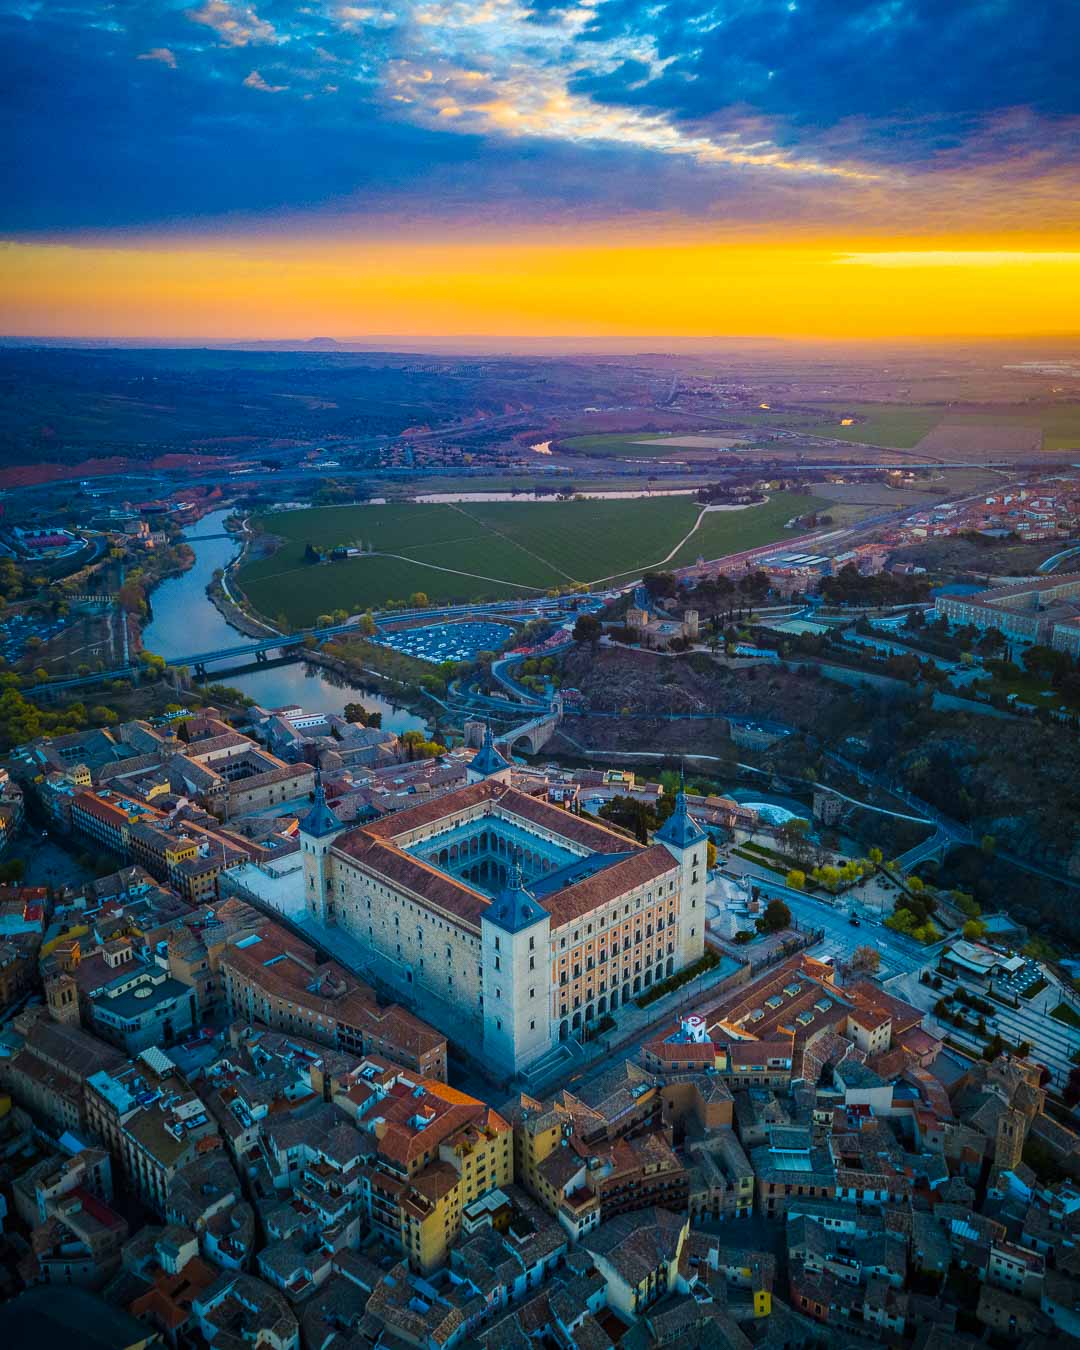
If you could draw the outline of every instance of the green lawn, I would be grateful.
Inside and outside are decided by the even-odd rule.
[[[292,626],[311,623],[318,615],[342,608],[354,612],[424,591],[433,603],[467,602],[538,593],[570,583],[595,583],[663,566],[685,565],[703,554],[711,558],[784,538],[784,524],[793,514],[825,509],[828,504],[800,494],[777,493],[767,504],[738,511],[707,513],[701,528],[666,565],[663,561],[692,528],[701,508],[688,496],[608,501],[465,503],[454,505],[395,504],[336,507],[267,514],[259,519],[266,531],[286,541],[275,554],[243,566],[237,580],[257,610],[271,617],[283,615]],[[306,543],[322,548],[365,545],[397,557],[367,556],[336,563],[312,564],[304,560]]]
[[[1020,702],[1037,707],[1056,708],[1062,705],[1070,706],[1070,700],[1060,691],[1053,689],[1049,677],[1040,677],[1025,673],[1017,677],[1006,680],[994,680],[991,685],[992,691],[1004,697],[1015,694]]]
[[[1080,1018],[1072,1008],[1071,1006],[1063,1002],[1050,1012],[1050,1016],[1063,1023],[1075,1028],[1080,1027]]]

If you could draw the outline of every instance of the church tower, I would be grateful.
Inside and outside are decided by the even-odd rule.
[[[80,1020],[80,1010],[77,983],[70,973],[62,971],[45,981],[45,992],[48,1008],[53,1020],[63,1024],[79,1026]]]
[[[707,853],[707,835],[689,814],[684,786],[680,784],[674,812],[654,835],[654,842],[663,844],[679,864],[681,873],[679,923],[680,931],[678,968],[696,961],[704,954],[705,945]]]
[[[330,849],[345,827],[327,803],[320,770],[316,770],[314,799],[311,808],[299,822],[299,832],[303,860],[305,904],[310,916],[324,923],[335,923],[335,906],[331,891],[332,881],[329,857]]]

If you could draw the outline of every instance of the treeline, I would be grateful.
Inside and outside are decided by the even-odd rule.
[[[883,606],[893,604],[924,602],[930,594],[930,583],[926,578],[917,576],[897,576],[885,571],[870,575],[861,574],[853,563],[848,563],[835,576],[823,578],[820,585],[821,596],[827,603],[835,605]]]

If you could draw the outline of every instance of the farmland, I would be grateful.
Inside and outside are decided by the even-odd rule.
[[[857,404],[839,408],[810,429],[819,435],[837,439],[901,449],[912,448],[941,420],[942,410],[934,407],[884,404]],[[841,426],[840,422],[849,418],[856,419],[853,426]]]
[[[669,437],[639,431],[626,433],[602,433],[581,435],[560,439],[558,443],[559,449],[594,458],[660,458],[676,456],[678,448]]]
[[[258,611],[299,626],[337,608],[355,612],[423,591],[434,604],[537,594],[558,587],[630,577],[651,567],[660,567],[674,550],[673,564],[683,565],[701,555],[712,557],[781,539],[789,517],[828,505],[806,495],[778,493],[762,506],[704,515],[700,531],[687,540],[701,508],[689,497],[526,503],[401,504],[339,507],[276,513],[258,518],[257,526],[283,542],[276,552],[245,564],[237,581]],[[315,564],[304,560],[307,543],[324,550],[339,545],[364,547],[375,552],[337,563]]]
[[[1041,405],[1005,404],[947,408],[931,405],[855,404],[839,411],[836,416],[856,418],[854,426],[844,428],[825,420],[812,429],[819,435],[901,449],[916,448],[935,455],[953,453],[959,457],[1020,454],[1038,451],[1080,450],[1080,404],[1061,403]]]

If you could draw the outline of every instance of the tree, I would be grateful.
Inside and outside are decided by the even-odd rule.
[[[883,861],[883,852],[880,847],[874,846],[868,850],[868,858],[870,862],[877,866],[881,865]]]
[[[781,899],[773,899],[768,904],[762,917],[759,921],[761,931],[771,933],[781,931],[791,925],[791,913],[787,905]]]
[[[968,940],[976,940],[980,938],[985,934],[986,926],[984,922],[979,919],[969,919],[964,923],[962,931],[963,937]]]
[[[793,817],[779,826],[776,832],[778,840],[787,852],[800,861],[804,861],[809,855],[808,837],[810,830],[810,823],[804,818]]]
[[[983,854],[987,856],[993,856],[996,851],[996,836],[987,834],[981,837],[980,848]]]
[[[856,948],[852,955],[851,964],[854,970],[867,973],[874,973],[880,968],[881,960],[880,952],[874,947],[866,944]]]
[[[708,839],[706,844],[707,870],[711,870],[715,868],[717,860],[717,849],[713,839]]]
[[[427,594],[422,591],[416,591],[409,596],[409,603],[412,608],[422,609],[429,607],[429,599]]]
[[[803,871],[796,869],[792,869],[787,874],[785,879],[788,887],[800,891],[805,889],[806,881],[806,876]]]
[[[573,637],[576,643],[595,643],[601,635],[603,630],[600,620],[594,614],[584,613],[578,616],[573,629]]]
[[[649,832],[656,829],[660,823],[656,812],[649,804],[626,795],[619,794],[614,796],[600,808],[598,813],[600,817],[613,823],[632,833],[643,844],[647,844]]]

